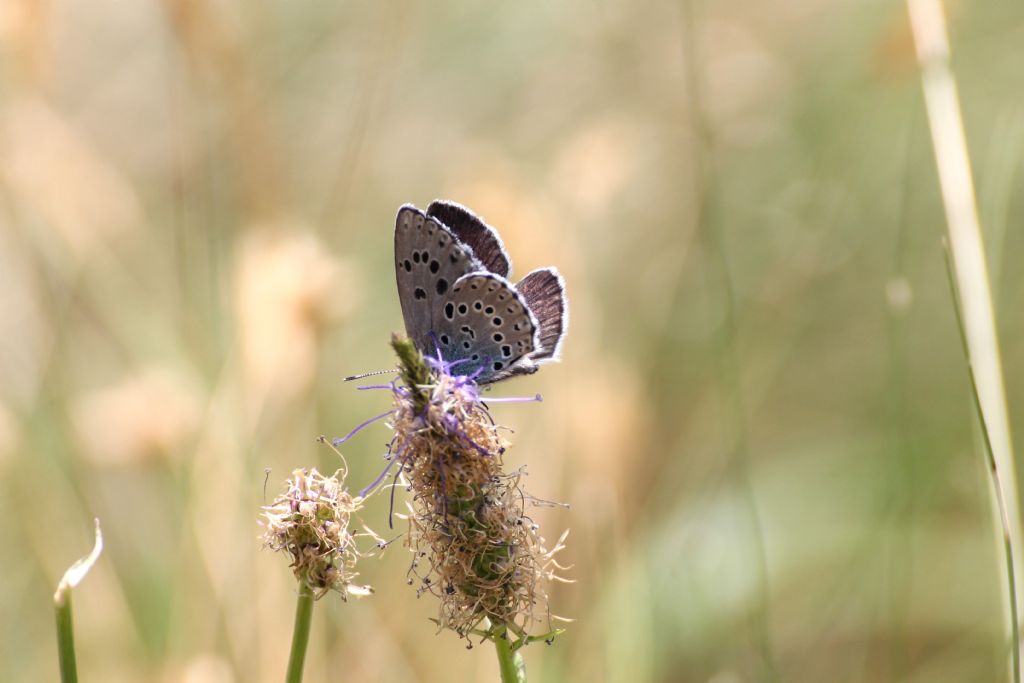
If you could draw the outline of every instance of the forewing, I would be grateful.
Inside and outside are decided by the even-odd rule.
[[[483,270],[483,265],[475,258],[471,248],[462,243],[445,227],[413,206],[403,205],[397,215],[394,239],[397,287],[407,333],[422,353],[434,354],[435,348],[430,331],[436,331],[444,304],[457,280],[468,273]]]
[[[477,383],[489,383],[513,374],[522,374],[536,371],[530,355],[536,350],[538,325],[524,299],[506,279],[493,273],[476,272],[465,275],[455,282],[442,307],[440,321],[436,326],[437,342],[446,361],[456,362],[452,372],[476,377]]]
[[[563,279],[555,268],[545,268],[531,272],[516,285],[516,289],[526,302],[530,310],[537,320],[539,327],[539,340],[538,349],[530,356],[534,361],[556,360],[568,326],[568,308]]]
[[[457,238],[471,248],[474,254],[488,271],[506,278],[511,274],[511,264],[510,259],[497,232],[467,208],[454,202],[443,200],[436,200],[429,205],[426,215],[434,217],[450,229]]]

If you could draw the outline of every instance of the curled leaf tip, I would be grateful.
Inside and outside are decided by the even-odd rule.
[[[103,541],[100,520],[95,518],[95,536],[94,545],[90,553],[74,562],[64,574],[54,595],[54,601],[57,606],[62,606],[65,602],[69,591],[76,587],[88,573],[99,558],[103,548]]]

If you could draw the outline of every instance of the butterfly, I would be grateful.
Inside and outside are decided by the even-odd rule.
[[[397,214],[394,238],[396,277],[399,297],[407,334],[423,355],[440,356],[457,374],[470,376],[483,385],[518,375],[534,373],[542,363],[556,360],[567,329],[568,313],[564,280],[554,267],[534,270],[514,285],[509,279],[512,264],[496,231],[468,209],[452,201],[432,201],[425,213],[411,205],[402,205]]]

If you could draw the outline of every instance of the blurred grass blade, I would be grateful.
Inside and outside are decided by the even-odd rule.
[[[1002,480],[994,454],[986,419],[981,404],[961,313],[961,302],[953,274],[953,267],[948,245],[945,245],[946,267],[956,316],[956,320],[969,377],[972,398],[981,430],[989,470],[992,481],[993,493],[998,510],[1003,540],[1007,577],[1008,601],[1010,616],[1011,656],[1012,676],[1015,683],[1020,683],[1020,649],[1019,624],[1013,543],[1011,538],[1009,516],[1006,506]]]
[[[996,494],[1004,499],[993,502],[1007,536],[1006,543],[1014,555],[1010,567],[1021,567],[1021,542],[1019,501],[1000,356],[987,266],[956,82],[950,69],[950,51],[944,15],[940,0],[906,0],[922,79],[922,84],[941,190],[946,214],[953,274],[960,303],[958,308],[968,361],[987,448],[991,450],[993,471],[998,472]],[[1010,608],[1011,632],[1015,637],[1019,629],[1015,619],[1021,607],[1014,596]],[[1013,679],[1020,681],[1019,663],[1014,656]],[[1007,590],[1011,590],[1019,577],[1009,578]],[[1013,651],[1016,656],[1020,644],[1014,643]]]
[[[101,554],[103,546],[102,534],[99,520],[95,519],[95,541],[92,551],[85,557],[79,559],[65,572],[54,595],[58,643],[59,664],[62,683],[77,683],[77,667],[74,648],[71,592],[89,572]]]
[[[764,681],[779,681],[777,658],[773,641],[771,593],[764,525],[756,497],[752,474],[747,419],[747,401],[741,376],[742,363],[739,350],[739,320],[735,286],[727,243],[719,216],[721,212],[720,180],[715,169],[717,152],[714,127],[708,111],[707,85],[704,70],[708,68],[701,42],[703,16],[698,16],[694,1],[683,2],[683,43],[689,112],[695,127],[692,162],[695,169],[696,222],[702,250],[708,257],[705,272],[705,288],[710,304],[708,309],[722,320],[711,325],[718,377],[722,390],[724,414],[729,415],[733,444],[727,449],[735,483],[741,492],[749,527],[749,537],[758,585],[758,594],[754,617],[755,642],[762,664]]]

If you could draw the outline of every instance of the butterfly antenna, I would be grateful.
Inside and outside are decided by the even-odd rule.
[[[390,369],[387,369],[369,372],[345,377],[343,381],[351,381],[365,378],[370,376],[374,376],[384,374],[394,373],[398,371],[395,367]]]

